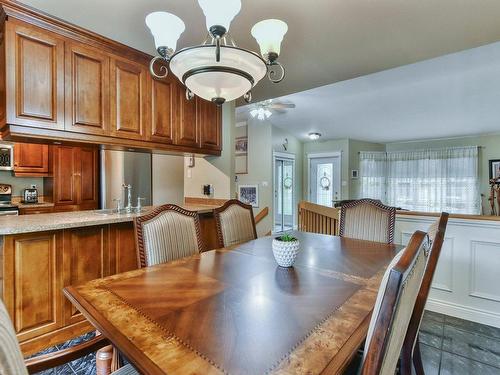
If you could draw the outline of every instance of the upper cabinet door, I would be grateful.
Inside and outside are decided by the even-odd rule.
[[[67,43],[66,48],[66,124],[65,129],[71,131],[90,134],[97,134],[102,135],[109,131],[109,56],[92,49],[86,48],[80,45]]]
[[[16,143],[14,147],[14,172],[16,176],[34,176],[41,177],[48,176],[49,172],[49,146],[42,144]]]
[[[198,98],[197,116],[200,130],[200,144],[202,149],[207,149],[220,151],[222,149],[221,144],[221,107],[216,106],[215,104],[200,98]]]
[[[7,123],[42,128],[60,130],[64,130],[64,41],[47,32],[32,26],[28,28],[11,22],[6,22],[6,61],[7,83]]]
[[[170,144],[174,142],[174,116],[176,108],[176,84],[171,77],[162,80],[150,79],[151,85],[151,133],[150,138],[152,141]]]
[[[127,61],[113,59],[111,62],[111,77],[110,81],[111,91],[111,115],[112,135],[125,138],[142,139],[146,136],[147,112],[148,95],[147,88],[147,70],[144,66]]]
[[[194,98],[191,100],[187,100],[185,96],[185,87],[178,83],[178,92],[177,96],[179,105],[177,109],[178,115],[178,120],[175,133],[175,144],[188,147],[199,148],[199,132],[197,120],[197,104],[198,100]]]

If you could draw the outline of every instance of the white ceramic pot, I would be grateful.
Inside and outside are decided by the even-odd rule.
[[[275,259],[279,266],[284,267],[291,267],[294,263],[297,256],[300,248],[300,244],[299,240],[291,241],[287,242],[281,241],[275,238],[272,243],[272,248]]]

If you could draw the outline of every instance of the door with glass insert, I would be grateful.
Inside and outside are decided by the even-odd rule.
[[[294,164],[294,159],[279,158],[275,158],[274,183],[275,194],[274,205],[274,232],[280,232],[293,229],[294,219],[294,191],[295,187]]]
[[[334,201],[341,200],[340,183],[340,157],[315,157],[309,159],[309,169],[310,173],[309,178],[309,200],[314,203],[330,207],[333,206]]]

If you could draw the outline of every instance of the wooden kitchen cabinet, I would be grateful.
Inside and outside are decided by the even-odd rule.
[[[200,147],[203,149],[207,149],[219,151],[222,151],[221,107],[216,106],[215,104],[200,98],[197,98],[197,119],[200,135]]]
[[[138,268],[135,247],[133,223],[127,222],[35,233],[10,235],[4,237],[3,248],[0,252],[0,280],[4,286],[2,298],[10,315],[24,355],[30,355],[43,349],[66,341],[94,329],[64,296],[61,289],[69,285],[75,285],[98,278]]]
[[[175,130],[175,144],[177,145],[186,146],[194,149],[199,148],[199,136],[197,116],[197,105],[198,99],[194,98],[190,100],[187,99],[185,93],[186,88],[179,84],[177,85],[178,111],[178,121]]]
[[[110,255],[110,273],[112,274],[121,273],[136,269],[138,268],[138,258],[136,250],[136,246],[134,226],[132,222],[127,222],[110,225],[110,244],[111,248]]]
[[[54,203],[54,211],[66,211],[96,209],[98,205],[98,149],[91,147],[80,147],[64,146],[52,146],[52,178],[48,178],[44,179],[44,195]]]
[[[147,78],[148,70],[142,65],[116,58],[111,60],[111,77],[110,81],[111,89],[111,115],[112,135],[119,137],[138,139],[145,139],[148,107]]]
[[[92,280],[108,276],[110,272],[109,269],[109,225],[104,225],[64,230],[63,263],[64,286],[73,285],[77,285]],[[64,314],[64,324],[69,325],[84,320],[84,318],[69,300],[65,299]]]
[[[15,176],[24,177],[45,177],[49,176],[49,146],[41,144],[21,143],[16,143],[14,146],[14,172]]]
[[[56,130],[64,130],[64,40],[56,35],[34,26],[15,22],[7,22],[5,32],[6,43],[5,47],[6,61],[6,91],[7,123]]]
[[[65,99],[66,118],[64,130],[89,134],[106,135],[109,131],[109,102],[110,98],[109,94],[110,58],[107,54],[81,44],[66,42],[66,49],[65,59],[66,67],[66,75],[65,86],[66,90]]]
[[[176,125],[177,91],[177,84],[172,77],[167,76],[167,78],[161,80],[155,79],[150,79],[151,85],[150,95],[151,95],[151,127],[150,140],[167,144],[172,144],[174,141],[174,129]]]
[[[61,271],[62,267],[62,231],[60,232],[46,232],[9,236],[5,236],[4,249],[4,293],[3,300],[10,315],[19,341],[25,341],[56,330],[63,325],[62,305],[64,298],[62,294],[63,280]]]
[[[185,88],[171,72],[165,79],[156,80],[148,73],[151,56],[47,15],[38,15],[18,2],[3,2],[0,6],[0,61],[7,68],[0,72],[0,136],[8,140],[24,142],[31,138],[61,141],[69,141],[73,144],[95,144],[172,152],[220,155],[222,147],[221,138],[222,126],[220,108],[199,98],[188,101],[185,97]],[[7,14],[7,21],[1,17],[2,9]],[[2,92],[7,98],[2,101]]]

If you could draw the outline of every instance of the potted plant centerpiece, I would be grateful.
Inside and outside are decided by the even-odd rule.
[[[279,266],[284,267],[290,267],[293,265],[299,251],[300,243],[298,239],[294,237],[289,234],[284,234],[280,236],[273,239],[272,246],[273,252],[275,259]]]

